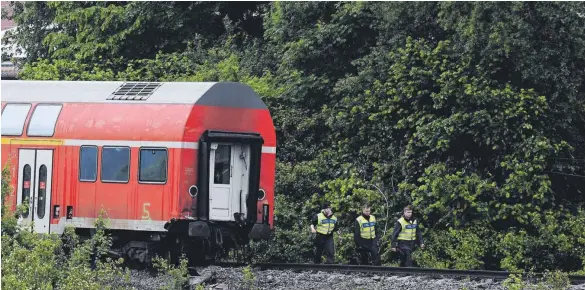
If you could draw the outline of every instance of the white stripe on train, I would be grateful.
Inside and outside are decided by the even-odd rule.
[[[85,145],[100,146],[116,146],[139,147],[161,147],[181,149],[198,149],[198,143],[194,142],[161,141],[145,141],[123,140],[93,140],[71,139],[64,139],[64,145],[69,146],[81,146]],[[276,154],[276,147],[272,146],[262,146],[262,153],[272,154]]]
[[[165,232],[164,226],[167,221],[145,220],[119,219],[106,219],[106,228],[110,229],[140,231],[148,231]],[[78,217],[74,217],[71,219],[66,219],[65,217],[61,217],[58,224],[50,224],[50,233],[62,234],[67,226],[78,228],[95,228],[95,223],[97,218]]]
[[[139,147],[161,147],[183,149],[198,149],[198,143],[194,142],[188,142],[166,141],[145,141],[123,140],[93,140],[71,139],[64,139],[64,145],[69,146],[81,146],[85,145],[92,146],[116,146]]]

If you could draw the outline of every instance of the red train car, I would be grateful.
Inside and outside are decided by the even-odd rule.
[[[102,209],[106,211],[112,233],[120,253],[135,259],[163,249],[177,252],[210,253],[215,249],[247,243],[249,238],[268,239],[273,222],[272,211],[274,199],[276,144],[275,130],[269,111],[258,95],[248,86],[238,83],[212,83],[172,82],[159,83],[129,82],[11,81],[2,81],[2,165],[9,163],[14,191],[11,202],[14,206],[29,201],[30,209],[21,218],[21,222],[34,222],[34,231],[62,233],[67,225],[91,234],[96,219]]]

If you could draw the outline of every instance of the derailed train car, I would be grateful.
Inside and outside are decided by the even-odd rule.
[[[2,165],[9,163],[14,191],[10,201],[14,210],[18,204],[28,203],[30,209],[22,215],[21,223],[34,223],[34,231],[41,233],[62,233],[67,226],[74,227],[82,236],[94,233],[94,224],[101,211],[105,210],[109,222],[107,226],[114,239],[115,247],[122,256],[143,261],[156,253],[175,258],[184,253],[190,257],[213,256],[219,250],[248,243],[249,239],[268,239],[273,225],[273,216],[276,146],[275,130],[269,111],[258,95],[249,87],[240,83],[142,82],[2,81]]]

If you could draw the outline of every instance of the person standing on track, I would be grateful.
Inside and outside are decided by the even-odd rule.
[[[416,243],[420,244],[421,249],[424,249],[424,244],[421,232],[418,227],[418,223],[416,219],[412,217],[412,206],[409,205],[404,208],[402,217],[396,222],[392,236],[392,246],[391,251],[395,252],[398,251],[400,255],[401,262],[400,267],[412,267],[412,257],[411,255]]]
[[[314,264],[320,264],[322,258],[323,250],[325,250],[326,256],[326,263],[331,265],[334,261],[334,246],[333,233],[338,231],[337,218],[333,213],[329,202],[325,202],[322,207],[322,211],[313,217],[311,225],[311,231],[316,234],[314,241],[315,245],[315,251]]]
[[[375,216],[370,214],[371,210],[370,205],[366,204],[362,207],[362,214],[357,217],[354,229],[354,240],[356,244],[356,247],[361,257],[361,264],[368,264],[368,253],[372,254],[371,255],[373,265],[380,266],[380,260],[379,251],[378,249],[380,232],[376,220]]]

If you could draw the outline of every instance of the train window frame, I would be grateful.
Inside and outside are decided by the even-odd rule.
[[[127,146],[122,146],[106,145],[101,147],[101,154],[100,161],[101,159],[100,174],[100,181],[103,183],[111,183],[122,184],[126,184],[130,182],[131,164],[131,160],[132,152],[131,147]],[[128,149],[128,176],[126,181],[106,180],[103,179],[103,175],[104,163],[103,159],[104,157],[104,151],[107,149],[120,149],[118,148]]]
[[[100,155],[99,152],[100,151],[98,146],[94,145],[81,145],[79,149],[79,155],[78,170],[79,168],[78,176],[78,180],[81,182],[85,182],[94,183],[97,181],[98,177],[98,171]],[[96,150],[95,174],[96,176],[94,180],[88,179],[82,179],[81,177],[81,173],[82,149],[84,148],[95,148]]]
[[[38,103],[35,107],[32,113],[29,121],[27,127],[27,136],[36,137],[54,137],[56,129],[56,125],[58,121],[63,108],[63,104],[59,103]],[[30,132],[31,128],[31,125],[33,125],[33,129],[35,129],[33,121],[35,120],[35,115],[39,107],[43,108],[50,107],[60,107],[56,115],[50,115],[52,117],[54,116],[54,120],[48,120],[45,115],[43,119],[41,119],[41,123],[46,120],[47,122],[52,121],[52,129],[50,135],[44,131],[39,133],[33,131],[33,133]]]
[[[28,189],[28,202],[27,200],[28,205],[26,208],[26,212],[25,212],[21,214],[23,218],[27,219],[31,213],[32,212],[30,208],[32,194],[31,189],[34,188],[34,184],[30,183],[33,182],[33,172],[34,174],[32,167],[29,163],[25,163],[23,167],[22,175],[23,175],[21,187],[21,204],[25,203],[24,197],[25,193],[25,190]],[[27,179],[26,170],[28,167],[28,180],[25,179]],[[28,182],[28,188],[25,187],[26,182]]]
[[[41,220],[45,219],[47,204],[47,188],[46,184],[49,179],[48,174],[48,166],[42,162],[38,169],[37,189],[39,189],[35,192],[36,202],[35,200],[36,210],[36,217]],[[44,182],[43,177],[42,171],[43,167],[45,168],[44,173]],[[45,183],[45,188],[41,188],[41,183]],[[42,195],[43,202],[40,201]],[[45,190],[41,194],[41,190]],[[50,207],[50,199],[49,201],[49,209]],[[42,212],[40,210],[42,207]]]
[[[28,108],[25,115],[24,114],[24,118],[22,121],[20,132],[19,134],[13,133],[12,132],[6,133],[6,131],[3,127],[1,131],[2,131],[1,135],[4,136],[22,136],[24,133],[24,129],[32,107],[32,103],[9,103],[5,104],[2,110],[2,114],[1,115],[3,120],[4,113],[5,113],[7,108],[11,106],[28,106]],[[6,124],[6,121],[1,121],[2,124]]]
[[[138,170],[137,177],[138,183],[143,184],[150,184],[163,185],[167,183],[168,181],[169,176],[168,171],[169,157],[169,152],[168,148],[164,147],[140,147],[138,151]],[[156,150],[165,151],[166,155],[165,172],[165,182],[155,181],[141,180],[140,173],[141,175],[141,152],[144,150]]]
[[[233,153],[234,148],[236,144],[230,143],[218,143],[218,147],[214,150],[214,164],[210,164],[210,166],[213,166],[214,170],[213,185],[228,185],[233,186],[233,178],[232,176],[234,172],[233,167],[234,158],[237,157]],[[218,167],[218,151],[221,155],[220,147],[225,146],[229,148],[227,152],[228,156],[227,163],[227,167],[228,172],[227,179],[228,183],[224,183],[223,178],[226,177],[224,173],[220,173],[219,177],[222,179],[218,182],[220,183],[216,182],[216,173],[220,172],[217,171]],[[220,163],[226,164],[226,163],[222,162]]]

